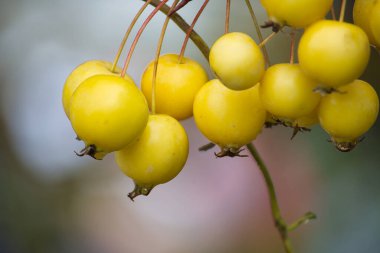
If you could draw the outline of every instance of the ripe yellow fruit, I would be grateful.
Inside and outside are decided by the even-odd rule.
[[[149,112],[146,100],[140,90],[136,87],[134,83],[120,77],[109,75],[95,75],[85,80],[73,93],[69,108],[71,124],[78,137],[85,142],[86,148],[84,149],[85,153],[92,156],[97,159],[102,159],[107,153],[121,149],[129,144],[137,138],[142,132],[147,124]]]
[[[328,20],[323,20],[315,23],[308,27],[300,40],[298,51],[299,63],[302,70],[309,76],[317,81],[323,86],[329,88],[334,88],[352,82],[362,74],[366,67],[369,59],[370,51],[369,41],[364,31],[359,27],[355,25],[343,22]]]
[[[206,72],[200,64],[193,60],[183,57],[181,63],[178,62],[179,56],[175,54],[168,54],[166,55],[160,56],[158,63],[157,70],[155,91],[156,97],[155,103],[156,107],[156,113],[163,114],[167,114],[179,120],[182,120],[191,117],[193,113],[193,104],[194,98],[199,89],[209,80]],[[154,62],[153,60],[147,67],[142,75],[141,88],[151,108],[152,100],[152,90]]]
[[[79,85],[85,80],[90,77],[95,75],[106,74],[117,76],[120,75],[121,69],[116,68],[115,72],[111,72],[112,67],[112,63],[106,61],[98,60],[91,60],[83,63],[74,69],[67,78],[64,85],[62,96],[62,101],[65,113],[69,117],[69,106],[72,95]],[[124,78],[133,82],[131,78],[127,74]]]
[[[241,91],[237,91],[226,88],[218,79],[214,79],[205,84],[198,93],[194,102],[194,120],[199,130],[211,141],[221,147],[222,151],[221,155],[229,155],[238,154],[239,149],[243,146],[254,140],[261,131],[266,118],[266,112],[260,101],[259,94],[259,88],[257,85],[249,89]]]
[[[115,158],[118,165],[123,172],[135,182],[135,190],[128,195],[132,199],[139,195],[147,195],[156,185],[165,183],[175,178],[185,165],[188,156],[189,146],[187,135],[184,129],[179,122],[170,116],[161,114],[162,115],[153,115],[149,116],[149,121],[143,133],[135,142],[121,150],[116,152]]]
[[[302,72],[298,64],[290,64],[284,63],[282,64],[275,64],[268,68],[264,75],[259,87],[260,93],[260,98],[263,105],[267,111],[277,118],[287,122],[288,121],[292,122],[296,119],[310,114],[317,106],[320,100],[320,95],[312,90],[317,87],[317,83]]]
[[[260,1],[267,12],[270,20],[282,26],[291,26],[297,28],[303,28],[321,19],[323,19],[332,6],[333,0],[280,0],[282,1],[274,0],[260,0]]]
[[[366,33],[369,39],[370,43],[374,45],[380,49],[380,1],[376,0],[356,0],[354,4],[353,13],[354,23],[362,28]]]
[[[373,34],[374,39],[374,43],[373,43],[379,50],[380,48],[380,1],[377,1],[377,2],[372,11],[370,19],[370,28]]]
[[[366,82],[360,80],[356,80],[347,85],[339,87],[338,92],[334,92],[323,97],[320,104],[318,114],[321,127],[330,135],[333,142],[340,151],[350,151],[357,143],[359,139],[376,121],[379,109],[379,100],[376,92],[371,85]]]
[[[318,123],[319,121],[318,116],[319,106],[317,106],[312,112],[307,115],[297,118],[293,121],[293,125],[291,126],[295,127],[308,128]]]
[[[220,37],[213,45],[210,51],[209,59],[210,65],[216,75],[225,86],[233,90],[244,90],[250,88],[260,81],[264,73],[265,67],[265,62],[264,57],[260,49],[253,39],[246,34],[238,32],[231,32],[233,33],[228,33]]]

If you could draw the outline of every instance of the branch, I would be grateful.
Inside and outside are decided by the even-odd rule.
[[[280,210],[278,203],[277,197],[275,191],[274,185],[269,172],[264,162],[254,146],[251,143],[246,146],[257,163],[259,168],[262,173],[266,183],[269,195],[273,219],[276,226],[281,236],[286,253],[292,253],[293,251],[291,242],[288,236],[288,232],[292,231],[299,227],[300,225],[308,223],[311,219],[316,219],[316,215],[311,212],[306,213],[295,222],[291,225],[287,225],[282,216]]]
[[[247,148],[257,163],[259,168],[262,173],[266,183],[271,205],[272,214],[274,222],[280,234],[283,241],[284,246],[287,253],[291,253],[293,252],[291,243],[288,237],[288,230],[287,225],[281,215],[280,209],[278,204],[277,197],[275,192],[274,185],[268,170],[264,162],[252,143],[247,144]]]
[[[193,30],[190,35],[190,38],[198,48],[207,60],[208,60],[209,54],[210,49],[206,43],[198,33]],[[190,27],[190,26],[180,15],[176,13],[171,13],[170,17],[175,24],[184,32],[186,33]],[[170,7],[164,4],[160,10],[161,11],[167,16],[170,11]],[[159,0],[152,0],[150,4],[155,7],[162,2]],[[145,2],[147,0],[141,0]]]

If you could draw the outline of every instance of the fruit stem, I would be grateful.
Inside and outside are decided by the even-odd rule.
[[[168,13],[167,15],[170,16],[174,13],[178,11],[188,4],[188,3],[193,0],[183,0],[178,4],[177,4],[175,8]]]
[[[181,64],[186,48],[190,35],[191,34],[196,23],[198,19],[207,5],[209,1],[210,0],[205,0],[203,4],[196,15],[191,25],[186,33],[186,36],[184,42],[183,42],[179,57],[178,58],[178,63]]]
[[[229,32],[229,28],[230,14],[230,8],[231,2],[232,1],[228,0],[226,2],[226,10],[225,25],[225,34]]]
[[[257,164],[264,178],[267,188],[270,200],[272,215],[274,222],[282,238],[285,250],[288,253],[293,253],[291,242],[288,237],[288,233],[287,226],[284,220],[281,215],[273,182],[266,166],[261,157],[254,146],[251,143],[247,144],[247,148],[253,157]]]
[[[336,20],[336,17],[334,5],[332,5],[330,11],[332,19],[332,20]]]
[[[274,185],[269,172],[265,164],[260,155],[252,143],[247,144],[247,148],[250,153],[256,162],[264,178],[267,188],[270,200],[272,215],[275,225],[280,234],[286,253],[293,253],[292,244],[288,236],[288,232],[292,231],[301,225],[306,223],[311,220],[316,218],[316,215],[310,212],[306,213],[305,215],[300,218],[294,223],[289,226],[286,223],[281,214],[277,198],[275,191]]]
[[[95,157],[96,151],[96,146],[94,145],[86,145],[85,148],[84,148],[78,152],[74,151],[74,152],[77,156],[82,157],[86,155],[88,155],[94,158],[94,159],[98,159]]]
[[[312,220],[317,218],[316,214],[315,214],[311,212],[308,212],[305,214],[297,220],[292,224],[288,226],[288,231],[292,231],[296,229],[300,226],[304,224],[306,224]]]
[[[141,186],[136,183],[135,182],[135,186],[133,191],[128,194],[128,196],[133,202],[136,197],[141,195],[148,196],[151,191],[153,188],[153,186]]]
[[[346,3],[347,1],[346,0],[342,0],[341,5],[339,20],[339,22],[343,22],[344,20],[345,13]]]
[[[165,38],[165,34],[170,18],[168,14],[163,25],[159,39],[156,51],[153,68],[152,87],[152,93],[151,104],[152,114],[156,114],[156,87],[157,71],[159,58],[162,47],[164,36]],[[172,5],[169,11],[169,13],[173,11],[179,1],[180,0],[175,0]]]
[[[293,29],[290,34],[291,39],[290,48],[290,64],[293,64],[294,62],[294,57],[295,41],[295,33]]]
[[[259,26],[257,18],[255,14],[252,6],[250,2],[250,0],[245,0],[246,4],[251,16],[255,26],[256,32],[259,38],[260,43],[263,42],[264,39],[261,32],[260,26]],[[264,44],[262,47],[262,49],[266,63],[267,68],[270,65],[269,56],[265,46]]]
[[[261,47],[265,46],[267,42],[269,42],[277,33],[278,32],[273,32],[263,40],[258,46]]]
[[[111,71],[112,72],[114,73],[118,62],[120,58],[122,52],[125,46],[127,40],[132,30],[138,19],[149,4],[151,1],[152,0],[148,0],[140,9],[133,19],[126,32],[122,40],[117,53],[114,59]]]
[[[194,30],[192,30],[190,34],[190,38],[198,48],[205,58],[208,60],[210,50],[208,46],[201,36]],[[175,24],[185,33],[187,32],[190,27],[190,26],[180,15],[176,13],[171,13],[170,17]],[[168,14],[170,9],[167,5],[163,5],[160,9],[160,11],[167,15]],[[161,2],[160,0],[152,0],[150,4],[155,7],[159,5]],[[143,0],[141,1],[145,1],[147,0]]]
[[[133,53],[139,39],[142,33],[146,27],[147,25],[155,15],[160,9],[168,0],[164,0],[157,5],[157,6],[146,19],[142,25],[137,33],[133,42],[131,46],[126,59],[124,65],[123,69],[121,73],[121,77],[124,77],[125,75],[129,64]]]
[[[211,149],[217,145],[211,142],[209,143],[208,143],[198,148],[198,151],[209,151],[207,150]]]

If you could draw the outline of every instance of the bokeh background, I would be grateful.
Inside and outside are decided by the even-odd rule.
[[[143,3],[138,0],[15,0],[0,2],[0,253],[80,252],[85,253],[204,252],[266,252],[282,252],[281,241],[271,218],[267,193],[262,176],[251,158],[230,158],[216,159],[212,152],[199,153],[196,148],[208,142],[196,128],[192,119],[182,122],[190,138],[190,157],[185,167],[178,177],[166,184],[156,187],[148,197],[138,197],[134,203],[127,198],[127,193],[133,189],[133,182],[119,171],[111,154],[102,161],[96,161],[88,157],[78,158],[73,151],[82,149],[82,143],[78,142],[61,105],[61,93],[66,77],[78,64],[91,59],[102,59],[112,61],[123,35],[134,15]],[[308,211],[317,213],[318,219],[290,234],[297,252],[320,253],[369,253],[378,252],[380,247],[380,122],[376,122],[362,143],[350,153],[340,153],[327,141],[328,137],[319,127],[314,127],[312,132],[299,135],[290,142],[291,130],[280,127],[265,129],[255,142],[272,174],[283,215],[289,223]],[[143,35],[132,59],[128,73],[138,82],[144,67],[153,57],[164,16],[160,12]],[[211,1],[195,28],[210,45],[224,32],[224,1]],[[257,39],[252,22],[243,1],[232,1],[231,30],[247,32]],[[272,63],[288,61],[289,35],[281,33],[267,45]],[[162,52],[179,52],[185,35],[171,22]],[[373,50],[370,63],[362,79],[370,82],[379,92],[380,78],[380,57]],[[193,1],[179,13],[190,22],[203,1]],[[186,55],[196,59],[208,69],[207,63],[193,44],[189,43]],[[260,23],[264,22],[267,16],[257,1],[253,1]],[[348,1],[347,20],[351,18],[352,1]]]

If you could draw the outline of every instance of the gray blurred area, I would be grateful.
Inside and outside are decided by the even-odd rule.
[[[100,162],[87,157],[78,158],[73,151],[82,149],[82,143],[78,142],[61,105],[61,92],[66,78],[75,67],[86,60],[101,59],[112,61],[122,37],[133,17],[142,4],[140,0],[65,0],[15,0],[0,2],[0,253],[66,253],[70,252],[95,253],[136,253],[153,252],[172,253],[282,252],[281,241],[271,218],[267,193],[262,177],[252,158],[214,158],[213,151],[201,153],[196,150],[207,141],[196,128],[192,119],[182,122],[188,133],[190,141],[190,155],[186,166],[177,178],[164,185],[157,186],[148,197],[138,197],[134,203],[127,198],[127,193],[133,189],[133,182],[117,169],[112,153]],[[328,136],[318,127],[314,127],[312,132],[301,134],[290,142],[291,130],[279,127],[264,130],[255,143],[270,168],[285,219],[290,223],[307,211],[317,212],[318,219],[290,234],[297,252],[318,253],[378,253],[380,246],[380,147],[380,123],[376,122],[362,143],[350,153],[339,153],[327,140]],[[158,14],[142,36],[128,71],[137,83],[145,66],[153,57],[164,15]],[[210,46],[224,31],[224,1],[211,1],[195,28]],[[232,1],[231,30],[249,33],[257,40],[252,22],[243,1]],[[285,31],[269,42],[268,49],[272,63],[287,62],[289,57],[289,36]],[[162,52],[178,53],[185,35],[171,22]],[[373,50],[370,63],[362,79],[369,82],[380,92],[380,56]],[[193,1],[179,13],[190,23],[203,1]],[[186,55],[197,60],[209,70],[207,62],[193,44],[189,43]],[[262,24],[267,16],[258,1],[252,1]],[[140,26],[152,9],[150,6],[136,26]],[[349,20],[353,1],[349,1],[347,16]]]

